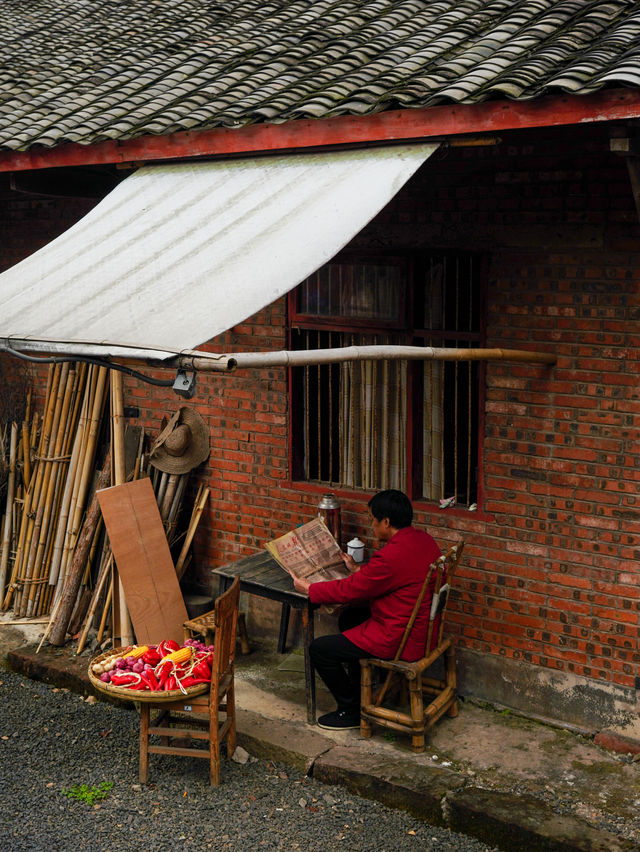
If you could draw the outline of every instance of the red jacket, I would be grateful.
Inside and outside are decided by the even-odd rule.
[[[357,646],[379,658],[392,659],[395,655],[430,565],[442,554],[439,547],[429,534],[413,527],[406,527],[401,529],[355,573],[344,579],[313,583],[309,589],[309,600],[315,604],[369,604],[372,616],[360,625],[345,631],[344,635]],[[401,659],[412,661],[420,658],[424,655],[433,588],[426,593]]]

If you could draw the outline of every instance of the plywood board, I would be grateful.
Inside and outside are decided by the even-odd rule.
[[[182,643],[183,636],[182,626],[188,617],[151,481],[145,478],[140,480],[101,490],[97,494],[126,600],[137,642],[156,644],[162,640],[171,638]]]

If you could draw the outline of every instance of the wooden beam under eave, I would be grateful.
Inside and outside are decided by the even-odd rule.
[[[613,89],[586,96],[565,95],[545,97],[527,101],[502,100],[471,104],[446,105],[419,109],[392,110],[365,116],[347,116],[323,119],[301,119],[278,124],[257,124],[242,127],[180,132],[164,136],[145,136],[130,140],[101,142],[92,145],[64,144],[50,148],[35,147],[27,151],[5,151],[0,154],[0,172],[82,165],[197,158],[292,151],[308,149],[444,138],[469,134],[482,134],[518,129],[572,125],[584,123],[622,120],[640,117],[640,89]]]

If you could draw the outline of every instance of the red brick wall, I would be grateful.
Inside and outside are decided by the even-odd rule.
[[[450,149],[436,155],[354,242],[358,246],[452,247],[487,252],[487,346],[554,351],[559,360],[553,369],[506,362],[487,365],[481,497],[478,513],[416,504],[416,522],[429,528],[443,546],[463,535],[466,547],[451,618],[459,646],[624,687],[636,685],[639,595],[637,493],[640,465],[637,435],[640,289],[640,243],[637,218],[624,161],[608,153],[606,127],[506,135],[500,144],[484,148]],[[293,484],[288,479],[288,420],[286,371],[274,369],[198,376],[197,406],[211,429],[211,459],[202,474],[212,488],[209,509],[196,535],[196,578],[203,582],[210,568],[259,549],[264,541],[312,517],[322,489]],[[284,299],[209,344],[216,352],[286,348]],[[172,394],[127,379],[127,404],[140,407],[140,421],[156,432],[163,417],[181,402]],[[366,517],[366,493],[337,491],[343,506],[344,540],[356,533],[370,540]]]

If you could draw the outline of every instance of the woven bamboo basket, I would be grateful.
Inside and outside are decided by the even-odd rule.
[[[166,691],[132,690],[122,686],[117,686],[101,681],[92,671],[93,666],[116,654],[120,655],[124,652],[130,650],[130,646],[125,648],[115,648],[95,657],[90,661],[88,669],[88,676],[94,688],[110,696],[136,702],[166,703],[195,697],[209,691],[210,683],[205,683],[186,688],[184,692],[179,689]]]

